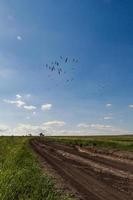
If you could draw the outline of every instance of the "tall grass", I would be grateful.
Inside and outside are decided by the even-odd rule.
[[[60,193],[56,191],[52,182],[47,175],[43,174],[39,166],[35,155],[29,147],[28,142],[28,138],[24,137],[0,137],[0,200],[60,200],[64,199]]]

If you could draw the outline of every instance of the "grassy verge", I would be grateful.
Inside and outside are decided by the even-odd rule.
[[[29,141],[28,137],[0,137],[0,200],[61,200],[66,199],[68,200],[68,198],[63,198],[61,194],[55,190],[54,186],[52,182],[47,175],[43,174],[37,162],[37,160],[35,155],[30,148],[28,143]]]
[[[133,151],[133,136],[100,136],[102,137],[96,136],[90,136],[88,137],[48,137],[47,139],[56,141],[67,144],[74,146],[76,145],[83,146],[94,147],[110,149],[115,149],[127,151]]]

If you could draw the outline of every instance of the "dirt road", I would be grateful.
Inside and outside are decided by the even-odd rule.
[[[40,155],[42,159],[43,159],[54,168],[59,175],[72,187],[76,190],[79,195],[79,199],[88,200],[133,200],[133,165],[132,161],[128,162],[128,160],[119,160],[111,158],[107,156],[82,152],[80,152],[75,148],[62,144],[54,142],[42,141],[36,139],[31,141],[32,148]]]

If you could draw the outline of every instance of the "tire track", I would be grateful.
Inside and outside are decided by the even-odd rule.
[[[92,173],[90,168],[89,167],[85,169],[85,167],[80,163],[78,163],[67,158],[62,155],[58,154],[57,150],[58,150],[57,146],[52,147],[52,144],[46,142],[46,144],[36,140],[35,141],[31,141],[31,144],[34,150],[52,166],[58,173],[60,175],[73,187],[78,191],[82,198],[80,199],[87,200],[131,200],[131,196],[129,196],[122,192],[118,191],[113,188],[109,186],[99,179],[95,178],[97,177],[96,173]],[[69,149],[68,147],[67,150]]]

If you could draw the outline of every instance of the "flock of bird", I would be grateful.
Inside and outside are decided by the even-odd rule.
[[[63,56],[60,56],[60,59],[57,61],[58,60],[54,61],[53,61],[49,64],[43,64],[43,68],[48,70],[49,72],[54,73],[52,72],[57,72],[58,75],[61,75],[66,74],[66,70],[64,70],[64,65],[68,64],[71,65],[71,64],[73,65],[78,63],[79,61],[78,59],[72,58],[72,59],[68,57],[64,57],[63,59]],[[68,79],[67,78],[66,82],[69,82],[74,80],[74,78],[72,77]],[[76,68],[74,67],[70,68],[73,70]],[[50,78],[50,75],[49,76]]]
[[[47,70],[47,71],[51,73],[48,73],[48,78],[52,77],[51,74],[53,74],[55,72],[60,76],[62,76],[66,74],[67,74],[67,70],[73,70],[77,69],[76,68],[77,63],[78,65],[79,59],[72,58],[60,56],[58,60],[52,61],[50,64],[46,63],[48,64],[43,64],[43,69]],[[97,86],[97,88],[96,93],[94,91],[94,95],[98,94],[100,96],[104,95],[104,92],[110,89],[110,85],[109,84],[99,83]],[[66,83],[70,83],[70,82],[74,81],[74,77],[71,76],[70,73],[68,73],[69,77],[65,76],[65,81]],[[59,86],[58,82],[57,84],[56,82],[55,86]],[[91,92],[89,95],[93,95]],[[67,69],[66,68],[67,66]]]

